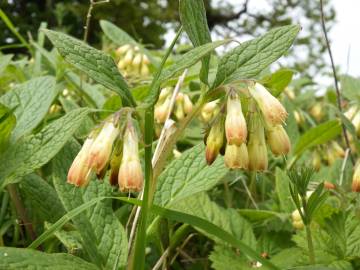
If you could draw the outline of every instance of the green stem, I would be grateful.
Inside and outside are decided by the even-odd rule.
[[[305,197],[301,197],[304,215],[301,215],[303,222],[305,225],[307,241],[308,245],[309,255],[309,260],[310,264],[315,264],[315,256],[313,242],[310,225],[311,224],[311,220],[309,220],[307,210],[306,212],[307,206],[307,201]],[[301,209],[297,209],[300,211],[301,211]]]
[[[4,194],[2,198],[2,200],[0,212],[0,226],[2,225],[6,212],[8,206],[9,198],[9,193],[5,192],[2,194]]]

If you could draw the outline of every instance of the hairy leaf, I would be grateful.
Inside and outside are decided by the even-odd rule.
[[[7,146],[10,138],[10,136],[16,124],[16,118],[13,112],[8,108],[0,104],[0,153],[1,151],[2,153]]]
[[[273,96],[279,96],[290,83],[292,79],[294,73],[292,70],[283,68],[284,69],[280,69],[273,73],[264,77],[261,79],[261,83],[270,90]]]
[[[16,117],[16,127],[14,128],[12,136],[15,140],[24,135],[29,133],[37,126],[47,113],[50,106],[56,95],[55,84],[55,78],[50,76],[45,76],[41,77],[35,78],[17,86],[6,94],[0,97],[0,102],[12,110],[13,110]]]
[[[195,47],[211,42],[211,38],[210,33],[207,22],[206,15],[206,11],[204,5],[203,0],[180,0],[180,5],[179,9],[180,15],[180,19],[184,28],[188,35],[192,43]],[[202,59],[202,65],[200,73],[200,78],[204,83],[208,84],[208,75],[210,60],[210,54]]]
[[[24,137],[16,144],[10,146],[0,158],[0,186],[3,187],[7,184],[21,180],[21,177],[28,174],[44,165],[57,154],[73,133],[77,130],[89,111],[87,108],[82,108],[71,112],[46,126],[38,133]]]
[[[79,40],[62,33],[49,30],[43,30],[65,60],[87,74],[90,77],[99,83],[119,94],[122,98],[125,104],[131,106],[135,106],[135,102],[131,94],[128,86],[121,74],[119,72],[114,60],[108,55],[103,52],[91,47]]]
[[[253,78],[264,69],[284,54],[292,44],[300,29],[299,25],[289,25],[273,29],[261,37],[248,41],[241,44],[223,56],[220,61],[214,84],[212,88],[214,88],[222,84],[227,84],[236,80]]]

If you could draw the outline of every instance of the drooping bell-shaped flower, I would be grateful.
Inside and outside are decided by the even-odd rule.
[[[140,161],[139,157],[138,146],[138,137],[135,129],[130,119],[124,134],[123,154],[118,177],[118,181],[121,192],[130,191],[141,191],[143,184],[143,175]]]
[[[283,127],[282,125],[278,125],[274,126],[268,126],[266,127],[266,131],[267,141],[273,154],[276,156],[280,155],[284,155],[288,154],[291,148],[291,145],[290,140],[287,133]]]
[[[208,165],[211,165],[215,160],[224,144],[224,124],[225,118],[223,114],[221,113],[214,121],[213,125],[211,127],[208,135],[206,139],[206,160]]]
[[[248,152],[247,147],[245,143],[244,143],[239,146],[235,145],[236,144],[231,145],[227,144],[226,147],[224,158],[225,166],[232,169],[240,169],[240,168],[244,169],[248,169],[249,163]]]
[[[85,141],[81,149],[74,160],[68,172],[67,178],[67,182],[76,186],[81,186],[79,187],[85,186],[87,185],[90,179],[91,173],[91,169],[88,164],[89,157],[91,147],[93,144],[94,140],[92,137],[88,137]]]
[[[115,140],[119,134],[119,130],[114,123],[113,120],[105,122],[105,123],[94,141],[93,145],[92,145],[90,150],[89,165],[90,167],[95,169],[98,175],[104,167],[105,167],[109,160],[110,156],[112,152],[112,148]]]
[[[132,64],[132,65],[135,69],[139,69],[140,66],[142,62],[142,55],[141,53],[137,53],[133,59]]]
[[[250,171],[262,171],[267,170],[268,166],[268,160],[266,144],[265,140],[264,127],[261,121],[260,114],[259,116],[257,112],[253,112],[250,118],[249,129],[249,140],[248,144],[249,166]]]
[[[218,110],[218,104],[219,100],[215,100],[210,102],[209,102],[204,105],[201,110],[201,119],[205,122],[207,123],[213,119],[213,116],[217,114]]]
[[[170,109],[171,99],[171,98],[172,97],[168,96],[163,103],[155,106],[154,111],[154,116],[157,122],[159,123],[163,123],[165,122]]]
[[[225,128],[227,143],[231,145],[234,144],[237,146],[241,146],[246,141],[247,135],[247,128],[245,118],[242,111],[241,104],[238,94],[234,92],[230,92],[227,101],[227,111],[225,123]]]
[[[284,107],[277,98],[276,98],[262,85],[258,83],[249,86],[249,91],[251,95],[256,101],[264,117],[264,118],[268,125],[278,125],[284,123],[288,115]]]
[[[360,192],[360,161],[358,160],[356,165],[355,165],[353,177],[352,182],[352,191],[355,192]]]
[[[193,104],[190,98],[187,94],[184,94],[184,111],[186,115],[187,115],[192,112],[193,108]]]
[[[124,54],[130,49],[131,49],[131,46],[128,44],[126,44],[118,48],[117,49],[115,53],[117,57],[119,57]]]

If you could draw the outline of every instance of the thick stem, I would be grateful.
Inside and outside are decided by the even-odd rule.
[[[342,112],[342,108],[341,103],[342,105],[342,99],[339,87],[338,82],[335,65],[334,62],[331,49],[329,40],[327,34],[325,23],[324,13],[323,8],[323,0],[320,0],[321,21],[322,28],[324,35],[331,63],[332,70],[333,74],[335,90],[336,90],[337,100],[337,105],[340,112]],[[348,136],[345,125],[341,119],[342,130],[343,134],[347,147],[348,150],[349,148],[350,154],[349,154],[353,165],[355,165],[355,161],[352,155],[351,150],[350,144]]]

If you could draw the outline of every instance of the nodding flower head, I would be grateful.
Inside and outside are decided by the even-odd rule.
[[[237,146],[239,146],[245,142],[247,137],[247,128],[245,118],[243,114],[240,100],[238,94],[234,92],[230,92],[227,101],[227,111],[225,123],[225,128],[227,143],[231,145],[234,144]]]
[[[138,150],[138,139],[136,131],[133,125],[129,119],[129,121],[124,135],[123,154],[122,159],[120,167],[118,176],[118,180],[119,186],[121,191],[135,191],[137,192],[142,190],[143,184],[143,176]]]
[[[67,178],[67,182],[76,186],[81,186],[79,187],[85,186],[87,185],[90,179],[91,173],[91,169],[88,164],[90,149],[93,144],[94,140],[94,139],[90,137],[85,140],[84,144],[74,160],[68,172]]]
[[[114,125],[113,121],[109,121],[105,123],[100,132],[95,139],[92,145],[90,150],[89,167],[94,168],[99,175],[102,169],[106,166],[109,160],[112,150],[113,145],[115,140],[119,134],[119,129]]]
[[[262,85],[258,83],[249,86],[249,91],[251,95],[256,101],[263,115],[266,122],[270,125],[276,125],[284,123],[288,115],[285,109],[278,99],[271,95],[271,93]]]
[[[291,148],[291,145],[290,140],[285,130],[282,125],[278,125],[274,126],[266,127],[266,129],[267,141],[273,154],[276,156],[280,155],[284,155],[288,154]]]
[[[248,153],[247,147],[245,143],[244,143],[239,146],[235,145],[236,144],[231,145],[227,144],[226,147],[224,158],[225,166],[232,169],[236,169],[240,168],[244,169],[248,169],[249,162]]]
[[[249,128],[250,132],[248,145],[249,165],[249,169],[252,171],[262,171],[267,170],[268,166],[268,158],[263,125],[262,125],[260,116],[254,111],[250,119]]]
[[[223,146],[224,142],[224,115],[221,113],[214,121],[213,125],[211,126],[210,131],[206,139],[206,160],[208,165],[211,165],[215,160],[220,151],[220,150]]]

